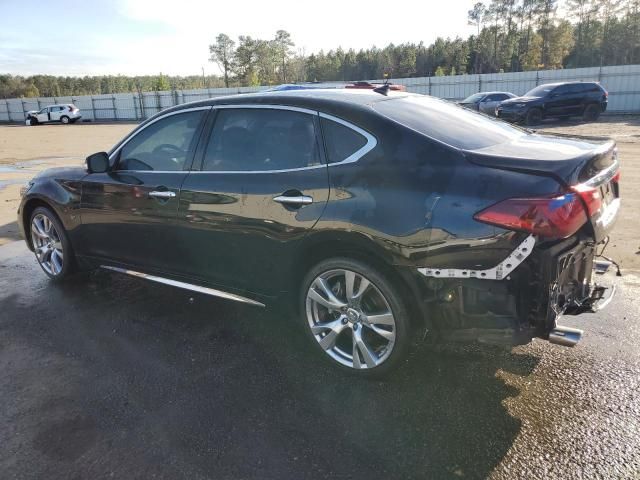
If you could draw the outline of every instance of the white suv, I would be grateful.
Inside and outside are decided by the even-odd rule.
[[[30,111],[26,113],[26,125],[36,125],[41,123],[56,122],[60,122],[64,124],[74,123],[82,117],[82,116],[78,108],[72,104],[66,104],[62,105],[52,105],[45,107],[39,111]]]

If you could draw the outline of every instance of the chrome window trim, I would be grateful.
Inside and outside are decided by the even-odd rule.
[[[105,265],[101,265],[100,267],[107,270],[113,271],[156,282],[209,295],[227,299],[256,306],[265,307],[263,303],[238,295],[215,289],[179,281],[163,277],[147,274],[129,269]]]
[[[215,109],[265,109],[286,110],[309,114],[312,115],[318,115],[317,111],[300,107],[290,106],[286,105],[270,104],[226,104],[222,105],[213,105],[212,108]]]
[[[223,105],[215,105],[178,110],[162,115],[150,122],[126,139],[108,156],[111,161],[127,143],[139,133],[150,125],[169,116],[192,111],[224,109],[269,109],[293,111],[321,117],[333,121],[353,130],[366,138],[367,143],[344,160],[336,162],[289,169],[226,171],[179,170],[171,171],[147,170],[116,170],[116,172],[145,173],[177,173],[181,172],[192,174],[265,174],[295,172],[331,167],[357,162],[361,158],[377,146],[377,139],[372,134],[357,126],[336,116],[305,108],[285,105],[269,104],[227,104]]]
[[[176,110],[162,115],[147,123],[137,130],[133,132],[119,145],[109,155],[109,159],[110,161],[119,153],[121,149],[141,132],[151,125],[161,120],[174,115],[191,112],[194,111],[211,110],[212,106],[206,106],[202,107],[196,107],[185,109]],[[142,171],[128,170],[115,170],[115,172],[140,172]],[[155,172],[161,173],[160,171],[150,170],[143,170],[148,173]],[[170,171],[174,173],[183,171],[187,173],[187,170]]]
[[[338,117],[320,112],[319,113],[320,117],[333,121],[353,130],[365,137],[368,142],[362,147],[345,159],[338,162],[328,163],[328,167],[357,162],[361,158],[372,150],[377,146],[377,141],[376,137],[359,127]]]

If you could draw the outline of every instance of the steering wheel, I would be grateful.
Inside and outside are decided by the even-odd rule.
[[[160,153],[161,151],[165,151],[166,153],[170,153],[174,152],[184,154],[185,152],[180,148],[172,144],[161,144],[154,148],[153,153],[154,154]]]
[[[185,152],[180,148],[175,145],[171,144],[161,144],[154,148],[152,154],[156,155],[162,152],[163,153],[170,155],[174,153],[180,156],[185,155]],[[169,157],[168,160],[170,160],[177,165],[181,166],[182,161],[177,158],[173,157]]]

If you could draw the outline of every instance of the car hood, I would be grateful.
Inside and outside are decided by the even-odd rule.
[[[32,110],[31,111],[27,111],[26,114],[34,114],[38,113],[38,111]]]
[[[520,103],[531,103],[540,100],[540,98],[538,97],[531,97],[524,96],[520,97],[517,97],[505,100],[501,102],[501,105],[506,105]]]
[[[81,166],[70,166],[66,167],[58,167],[50,168],[38,173],[32,180],[40,180],[53,179],[61,181],[70,181],[79,180],[87,175],[86,168]]]

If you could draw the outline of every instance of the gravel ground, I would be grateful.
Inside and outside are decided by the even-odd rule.
[[[606,281],[618,284],[618,296],[604,312],[565,319],[561,323],[585,329],[586,334],[579,346],[571,350],[539,341],[512,349],[443,346],[417,351],[405,368],[387,382],[361,382],[333,371],[308,353],[308,343],[292,319],[274,309],[256,309],[102,271],[82,275],[62,285],[48,282],[23,243],[15,240],[12,212],[17,185],[0,186],[0,240],[0,361],[0,479],[153,478],[270,478],[426,478],[467,478],[640,479],[640,328],[638,324],[640,280],[637,270],[638,225],[636,212],[640,195],[624,185],[637,185],[640,175],[636,120],[626,118],[589,125],[544,125],[544,129],[583,135],[609,129],[619,142],[623,166],[624,211],[611,241],[625,262],[624,277],[607,276]],[[0,161],[15,170],[0,173],[0,180],[32,173],[48,165],[77,161],[89,152],[106,148],[125,132],[107,132],[99,125],[67,127],[103,139],[60,153],[38,154],[62,158],[16,165],[16,161],[37,161],[37,142],[28,142],[27,153],[10,145],[17,140],[5,132],[24,130],[26,135],[47,135],[59,127],[0,127]]]

